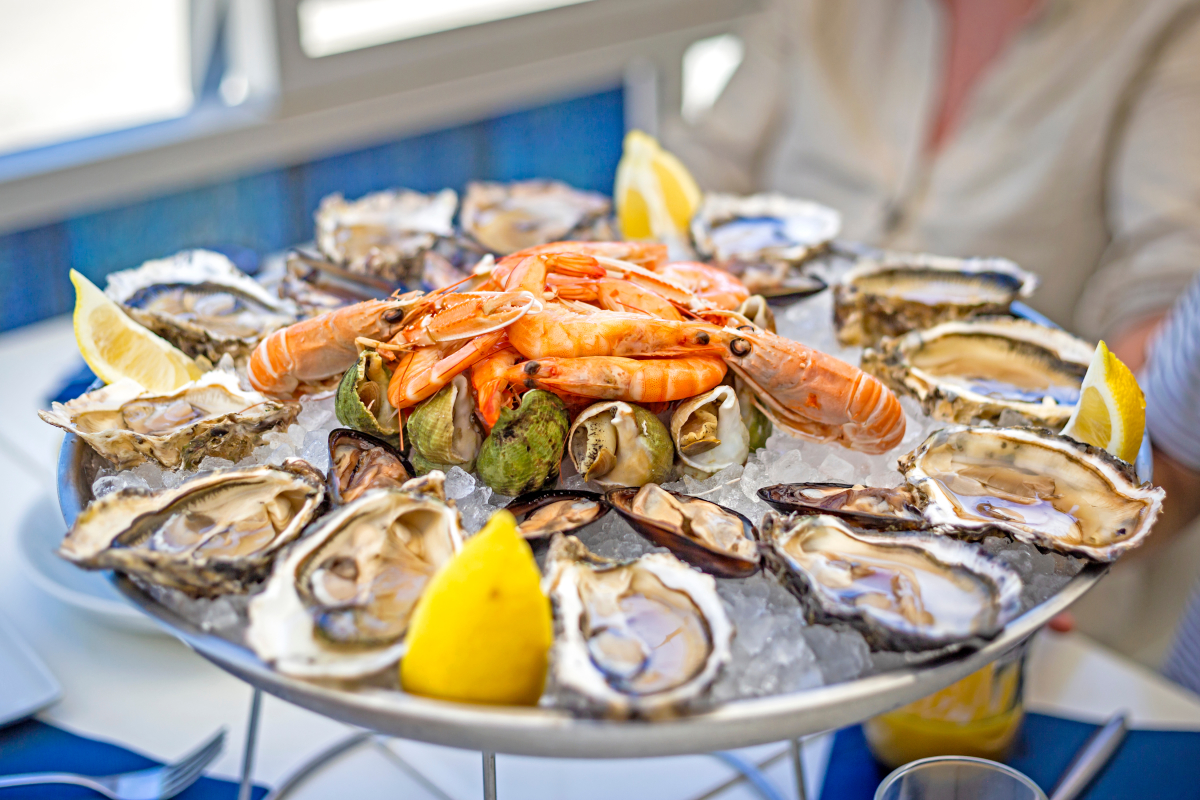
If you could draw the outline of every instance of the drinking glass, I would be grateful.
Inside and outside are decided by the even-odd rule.
[[[1047,800],[1046,796],[1036,784],[1021,772],[996,762],[966,756],[949,756],[928,758],[912,762],[894,771],[881,783],[873,800]]]

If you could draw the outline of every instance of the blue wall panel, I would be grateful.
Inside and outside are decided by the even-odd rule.
[[[447,186],[461,190],[468,181],[478,179],[510,180],[540,177],[555,178],[584,189],[610,193],[624,133],[622,91],[613,90],[322,158],[307,163],[232,179],[92,213],[33,229],[0,236],[0,330],[7,330],[71,310],[74,294],[66,273],[74,267],[101,284],[106,274],[187,248],[230,245],[248,248],[262,254],[312,238],[312,215],[323,196],[337,191],[352,199],[369,192],[399,186],[430,192]]]

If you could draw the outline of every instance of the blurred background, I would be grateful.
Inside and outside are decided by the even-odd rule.
[[[93,278],[192,246],[243,247],[261,254],[311,238],[313,213],[322,196],[338,190],[349,198],[399,185],[427,192],[477,179],[558,178],[577,187],[609,193],[626,128],[654,131],[663,116],[694,118],[713,103],[741,59],[741,41],[732,33],[758,6],[753,0],[279,0],[0,0],[6,23],[0,33],[0,215],[0,329],[7,330],[71,310],[70,267]]]

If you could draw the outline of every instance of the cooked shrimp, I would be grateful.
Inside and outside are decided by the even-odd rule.
[[[508,369],[523,360],[523,356],[514,348],[509,345],[506,337],[499,346],[472,366],[470,372],[470,379],[476,395],[478,416],[488,432],[494,426],[502,409],[514,405],[515,395],[510,388],[511,384],[506,375]]]
[[[726,366],[720,358],[702,356],[640,359],[598,356],[579,358],[554,358],[531,360],[510,368],[507,373],[509,380],[529,388],[538,388],[595,398],[651,403],[678,400],[701,394],[720,384],[726,373]]]
[[[725,349],[711,339],[711,331],[720,331],[717,327],[701,323],[656,319],[642,314],[605,311],[583,304],[547,303],[540,313],[526,315],[508,328],[509,341],[527,358],[607,356],[663,357],[689,355],[720,355]]]
[[[751,295],[750,290],[734,275],[720,268],[698,262],[672,262],[660,266],[654,270],[659,275],[722,309],[735,309]]]
[[[464,343],[454,342],[419,347],[403,354],[393,372],[388,389],[388,401],[397,409],[410,407],[431,396],[449,383],[453,378],[493,352],[505,335],[503,331],[496,331],[478,336]]]

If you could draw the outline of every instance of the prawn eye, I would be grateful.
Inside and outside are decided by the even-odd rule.
[[[383,316],[384,321],[390,323],[395,323],[401,321],[405,315],[406,311],[404,308],[397,308],[385,312]]]
[[[752,349],[750,342],[742,338],[735,338],[730,343],[729,347],[732,354],[737,357],[744,357],[750,354]]]
[[[708,345],[710,341],[710,338],[707,332],[700,332],[697,336],[697,343],[700,345]]]
[[[528,361],[524,367],[524,372],[529,375],[536,375],[540,368],[540,364],[536,361]]]

